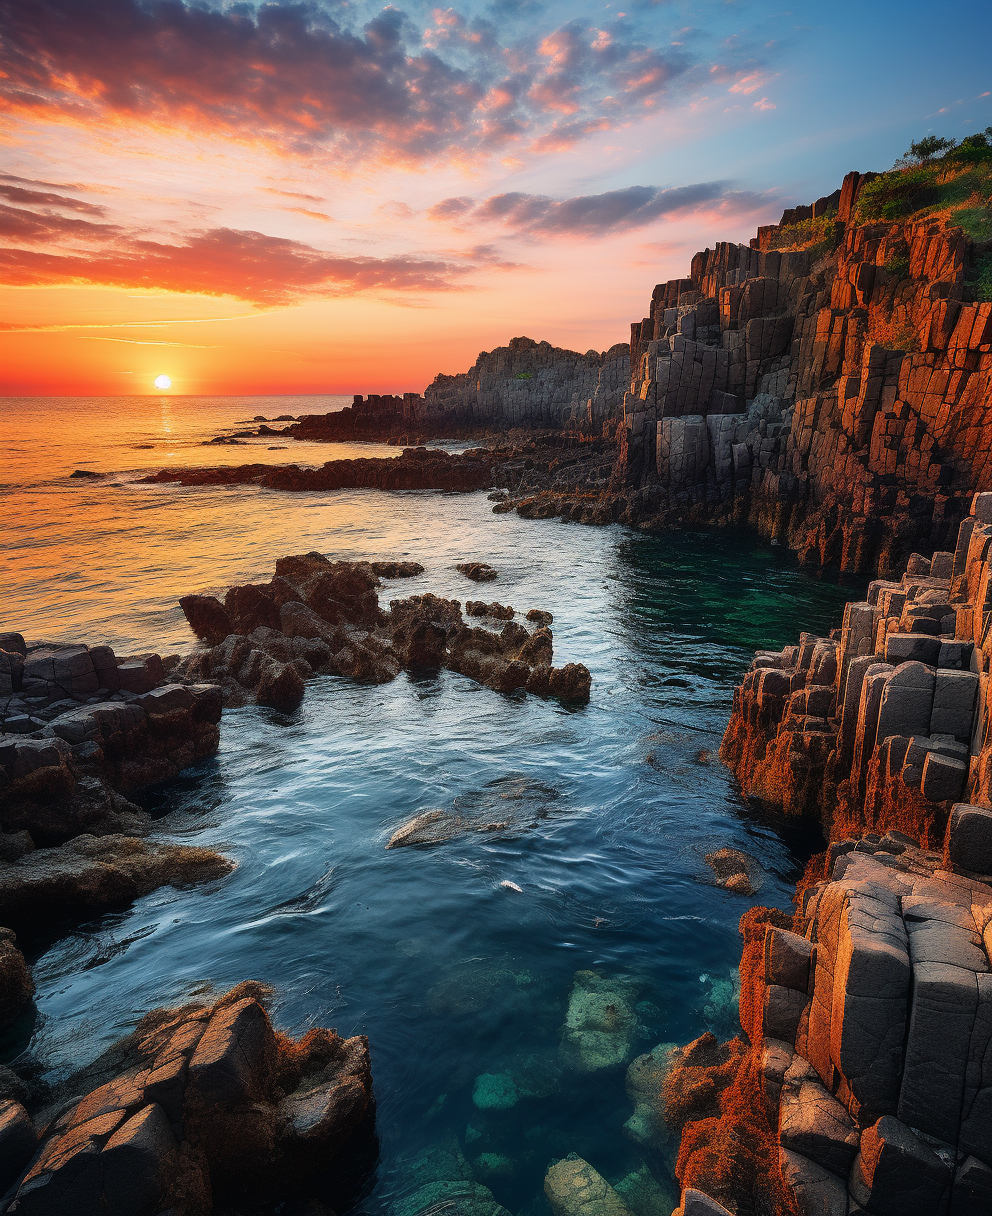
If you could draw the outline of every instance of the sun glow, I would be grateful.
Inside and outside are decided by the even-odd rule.
[[[170,388],[172,383],[169,376],[163,374],[156,376],[154,382],[154,388],[161,390],[166,390]]]

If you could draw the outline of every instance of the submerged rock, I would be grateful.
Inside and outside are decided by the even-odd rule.
[[[423,1186],[397,1204],[397,1216],[416,1216],[424,1212],[443,1213],[447,1216],[510,1216],[506,1209],[496,1201],[491,1192],[482,1184],[474,1181],[458,1179],[437,1181]]]
[[[615,1184],[614,1190],[633,1212],[635,1216],[671,1216],[679,1201],[678,1186],[667,1179],[660,1183],[643,1164],[638,1170],[631,1173]]]
[[[677,1044],[663,1043],[633,1061],[626,1073],[626,1092],[635,1109],[623,1127],[624,1134],[642,1148],[661,1151],[668,1145],[669,1136],[664,1117],[664,1085],[671,1063],[673,1051],[677,1050]]]
[[[757,859],[742,851],[730,848],[724,848],[708,854],[705,859],[713,870],[716,877],[716,884],[741,895],[752,896],[760,891],[764,883],[764,871]]]
[[[633,1216],[631,1210],[620,1196],[595,1169],[580,1157],[573,1155],[552,1165],[547,1172],[544,1184],[544,1191],[555,1216]]]
[[[634,1008],[642,984],[630,977],[607,977],[590,970],[576,971],[558,1056],[566,1067],[581,1073],[590,1073],[620,1069],[627,1063],[641,1028]]]
[[[456,797],[451,810],[435,808],[419,813],[396,830],[386,845],[387,849],[411,845],[430,845],[442,843],[471,832],[483,833],[516,830],[532,826],[549,813],[550,804],[560,796],[554,788],[524,776],[509,775],[489,783],[481,790]]]

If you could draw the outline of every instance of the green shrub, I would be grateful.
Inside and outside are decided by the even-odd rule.
[[[885,263],[884,268],[886,272],[896,279],[906,279],[909,275],[910,265],[908,257],[904,256],[894,256]]]
[[[918,141],[911,144],[910,148],[904,155],[904,159],[919,162],[927,162],[934,158],[937,154],[954,148],[955,140],[929,135]]]
[[[935,165],[921,165],[910,169],[894,170],[881,175],[865,185],[859,195],[857,205],[857,219],[861,221],[882,220],[899,220],[926,206],[931,206],[940,200],[939,171]]]
[[[954,212],[952,216],[953,222],[959,225],[969,239],[977,243],[992,242],[992,207],[974,207],[961,209]]]
[[[771,234],[770,249],[807,249],[815,256],[828,252],[835,247],[840,234],[835,210],[818,217],[783,226]]]
[[[528,372],[523,372],[515,375],[514,379],[519,380],[530,380],[533,378],[532,373]]]

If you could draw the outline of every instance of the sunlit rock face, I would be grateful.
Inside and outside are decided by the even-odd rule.
[[[896,572],[914,547],[928,552],[950,547],[973,491],[992,488],[987,407],[992,391],[992,303],[977,299],[973,283],[982,252],[952,220],[931,217],[903,222],[869,222],[859,218],[859,197],[873,175],[850,173],[839,190],[807,208],[793,209],[746,245],[720,242],[693,257],[689,276],[655,286],[645,318],[631,324],[630,383],[615,405],[604,409],[602,392],[569,409],[566,425],[588,436],[616,438],[619,455],[596,509],[559,486],[556,501],[534,502],[517,495],[523,514],[562,514],[594,524],[622,520],[648,529],[711,523],[748,524],[797,551],[803,561],[859,573]],[[821,221],[818,244],[806,239],[809,220]],[[530,494],[547,495],[552,486],[534,485]]]
[[[521,688],[532,694],[587,701],[592,680],[584,664],[552,667],[553,643],[551,632],[542,619],[532,621],[533,630],[514,620],[512,610],[500,604],[501,631],[465,624],[461,603],[430,594],[390,601],[389,611],[380,608],[376,592],[381,580],[371,564],[360,562],[332,562],[318,553],[279,558],[270,583],[230,587],[223,603],[212,597],[189,595],[179,601],[193,629],[208,643],[228,631],[221,642],[180,662],[176,670],[185,680],[218,680],[228,704],[260,703],[281,709],[294,708],[303,697],[305,680],[316,672],[342,675],[367,683],[388,683],[403,670],[451,669],[505,693]],[[380,566],[390,577],[404,577],[413,571],[386,562]]]
[[[70,1211],[86,1216],[109,1212],[140,1216],[169,1210],[179,1216],[199,1216],[294,1193],[316,1172],[334,1172],[336,1160],[347,1146],[350,1170],[358,1159],[374,1162],[374,1113],[367,1039],[341,1039],[335,1032],[315,1027],[298,1043],[274,1032],[262,1003],[263,987],[246,982],[210,1005],[195,1004],[146,1014],[132,1034],[62,1085],[53,1105],[30,1120],[22,1105],[10,1100],[0,1107],[3,1187],[16,1183],[8,1211],[31,1216],[53,1216]]]
[[[810,862],[800,886],[795,917],[757,908],[742,919],[741,1012],[745,1053],[730,1080],[727,1057],[710,1059],[695,1086],[687,1083],[685,1061],[667,1064],[682,1085],[666,1088],[671,1113],[674,1095],[725,1087],[717,1108],[740,1131],[748,1164],[763,1160],[797,1212],[978,1213],[987,1210],[992,1190],[992,1080],[979,1065],[992,1051],[992,792],[989,785],[989,672],[992,644],[987,622],[992,493],[980,493],[958,529],[955,549],[910,557],[901,579],[872,581],[865,601],[847,604],[842,625],[827,638],[802,634],[797,645],[759,654],[736,694],[721,753],[755,804],[822,826],[828,849]],[[713,1106],[690,1098],[683,1113],[679,1177],[724,1200],[739,1197],[733,1177],[720,1167]]]

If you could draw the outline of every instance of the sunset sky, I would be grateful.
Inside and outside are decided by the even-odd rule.
[[[656,282],[686,273],[692,252],[718,240],[747,238],[790,206],[832,191],[848,169],[883,169],[924,132],[960,137],[992,123],[992,6],[985,0],[943,6],[913,2],[796,4],[632,0],[628,5],[504,0],[445,8],[416,3],[185,3],[181,0],[0,0],[3,68],[3,299],[0,320],[0,392],[7,395],[149,394],[159,373],[182,395],[420,391],[436,373],[465,370],[479,352],[521,334],[582,350],[626,340]]]

